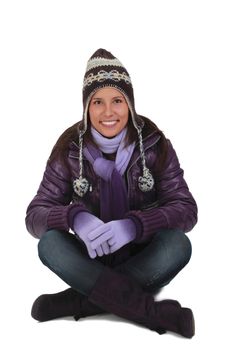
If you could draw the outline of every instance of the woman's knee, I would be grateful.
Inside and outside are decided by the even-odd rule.
[[[64,232],[58,230],[52,229],[53,230],[49,230],[46,232],[44,234],[41,238],[38,244],[38,254],[41,261],[45,264],[47,264],[50,258],[53,254],[52,253],[54,249],[54,247],[58,245],[61,240],[63,239],[64,233]]]
[[[145,290],[154,292],[171,281],[183,267],[187,264],[191,257],[192,249],[190,241],[186,235],[181,230],[175,229],[166,229],[158,232],[150,243],[140,252],[131,258],[125,263],[118,267],[125,273],[130,275],[138,281]]]
[[[189,239],[182,230],[178,229],[172,229],[168,230],[164,230],[159,233],[159,239],[162,240],[163,244],[166,248],[168,258],[172,260],[178,264],[182,267],[184,267],[189,261],[191,257],[192,253],[192,247],[191,243]]]
[[[173,229],[171,230],[164,230],[159,233],[156,239],[155,248],[157,244],[159,248],[157,263],[152,277],[147,280],[145,287],[147,290],[151,290],[162,287],[168,284],[188,263],[191,257],[192,253],[192,248],[191,243],[189,239],[184,232],[178,229]],[[160,244],[157,242],[160,241]]]
[[[183,266],[185,266],[189,261],[191,257],[192,253],[192,246],[190,241],[186,234],[183,231],[177,230],[175,233],[177,241],[179,251],[183,253],[181,255],[183,259]]]

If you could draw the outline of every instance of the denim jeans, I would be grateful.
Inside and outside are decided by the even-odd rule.
[[[187,236],[181,231],[177,229],[166,229],[156,233],[152,241],[143,247],[143,249],[113,269],[132,277],[142,286],[145,291],[151,292],[155,292],[160,288],[169,283],[188,262],[191,256],[192,249],[191,244]],[[39,257],[44,264],[70,286],[85,295],[89,295],[94,285],[104,268],[104,264],[96,259],[91,259],[88,255],[83,246],[74,235],[64,231],[54,230],[48,230],[42,237],[39,242],[38,247]]]

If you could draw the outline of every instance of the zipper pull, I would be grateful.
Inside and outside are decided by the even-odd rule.
[[[89,188],[89,192],[92,192],[92,184],[90,184]]]

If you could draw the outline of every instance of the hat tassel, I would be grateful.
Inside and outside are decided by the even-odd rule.
[[[142,139],[141,128],[137,128],[139,139],[139,143],[140,151],[142,162],[143,171],[143,175],[138,178],[138,183],[139,189],[143,192],[147,192],[152,190],[154,186],[154,179],[150,171],[146,166],[145,161],[145,156]]]

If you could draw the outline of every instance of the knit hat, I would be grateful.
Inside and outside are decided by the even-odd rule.
[[[109,52],[104,49],[98,49],[90,58],[87,63],[86,71],[84,76],[83,87],[83,115],[82,124],[78,131],[79,131],[79,155],[80,169],[79,178],[74,181],[73,186],[76,193],[82,197],[88,190],[90,186],[86,178],[82,177],[83,167],[82,161],[83,157],[82,151],[83,145],[83,136],[87,129],[89,104],[93,95],[100,89],[106,87],[112,87],[120,91],[126,99],[129,109],[133,124],[138,133],[141,158],[142,159],[143,175],[138,178],[139,187],[143,192],[150,191],[154,185],[154,180],[149,170],[145,164],[145,158],[141,133],[144,122],[137,114],[135,108],[133,88],[130,76],[128,72],[121,62]]]
[[[83,128],[84,133],[87,127],[87,117],[89,104],[92,97],[98,89],[105,87],[112,87],[120,91],[124,96],[127,102],[135,128],[142,126],[143,122],[141,118],[137,116],[135,109],[133,88],[131,80],[129,74],[121,62],[116,58],[109,52],[103,49],[98,49],[90,58],[87,63],[86,71],[84,76],[83,87],[83,105],[84,109],[83,120],[84,123]]]

